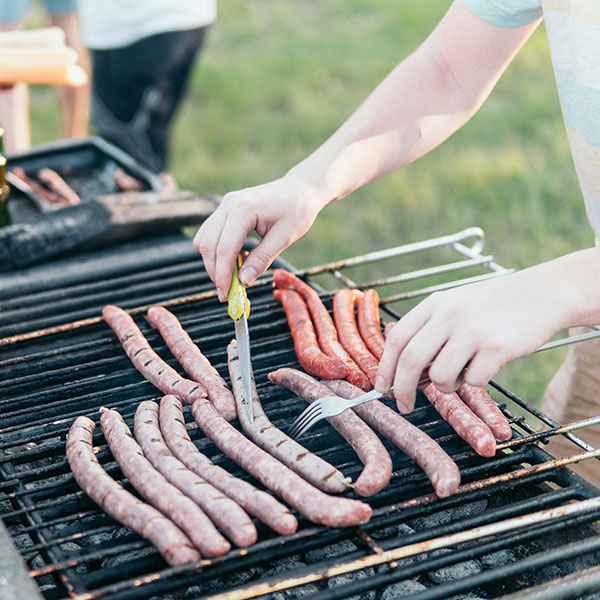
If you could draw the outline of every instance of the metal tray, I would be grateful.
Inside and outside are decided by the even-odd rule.
[[[7,168],[22,167],[29,178],[38,183],[37,173],[43,166],[55,170],[80,197],[83,202],[91,200],[101,195],[119,192],[113,177],[114,170],[119,167],[142,183],[144,190],[159,190],[164,184],[159,176],[147,169],[122,150],[97,136],[74,140],[64,140],[54,143],[37,146],[25,152],[8,155]],[[9,202],[12,223],[32,220],[41,212],[60,210],[64,206],[54,204],[41,197],[30,188],[11,185],[12,196]]]

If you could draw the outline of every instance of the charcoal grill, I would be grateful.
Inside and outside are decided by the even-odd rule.
[[[297,533],[282,538],[258,522],[259,542],[246,550],[235,549],[223,557],[169,569],[149,543],[114,522],[86,497],[72,478],[64,454],[65,434],[76,415],[86,414],[97,421],[100,406],[117,407],[130,426],[139,401],[159,398],[158,391],[133,368],[112,332],[99,317],[102,306],[110,302],[129,310],[154,348],[174,367],[178,367],[158,335],[143,318],[144,307],[158,302],[170,307],[219,372],[227,377],[226,348],[234,328],[189,240],[180,234],[145,239],[68,258],[3,276],[0,299],[0,507],[6,540],[0,540],[0,598],[25,599],[185,600],[208,597],[226,600],[265,597],[281,600],[295,597],[389,599],[409,594],[411,599],[464,598],[577,598],[600,590],[600,537],[595,524],[600,517],[600,491],[569,470],[568,465],[600,454],[567,428],[559,429],[575,443],[572,458],[553,460],[538,444],[541,435],[511,409],[516,404],[551,428],[558,424],[494,380],[490,390],[511,422],[515,435],[491,460],[476,456],[420,396],[409,419],[435,438],[460,466],[463,483],[457,495],[437,500],[426,477],[405,455],[386,442],[395,466],[390,486],[369,500],[374,510],[373,519],[362,527],[329,530],[301,519]],[[331,310],[333,282],[354,286],[358,274],[363,287],[375,286],[383,292],[382,309],[392,320],[416,298],[438,289],[507,273],[488,255],[483,255],[483,232],[475,228],[453,235],[296,272],[318,286],[325,303]],[[256,383],[267,413],[276,425],[285,428],[304,407],[304,403],[268,381],[266,373],[282,366],[298,367],[283,308],[272,298],[268,274],[249,290],[253,308],[249,324]],[[303,443],[355,479],[361,466],[344,440],[324,422],[309,432]],[[254,481],[201,435],[186,408],[185,414],[191,439],[215,462],[240,477]],[[101,464],[130,490],[97,428],[93,441]],[[375,272],[373,260],[388,261],[397,276],[367,281],[363,274]],[[423,266],[411,273],[398,264],[404,257]],[[574,341],[567,338],[554,341],[546,347]],[[280,260],[276,266],[292,268]]]

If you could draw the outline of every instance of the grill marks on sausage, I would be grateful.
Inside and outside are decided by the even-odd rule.
[[[342,527],[363,524],[370,519],[372,511],[369,505],[359,501],[346,498],[330,496],[317,489],[245,437],[222,417],[217,412],[209,401],[201,399],[192,404],[192,413],[199,426],[218,448],[277,495],[282,498],[307,518],[316,523],[328,526]]]
[[[120,414],[115,410],[104,408],[101,412],[101,426],[110,449],[121,470],[138,492],[186,533],[203,556],[218,556],[230,551],[230,545],[198,505],[165,479],[144,456],[140,447],[134,439]]]
[[[206,390],[208,398],[222,415],[229,420],[233,420],[237,415],[235,401],[231,392],[223,379],[183,328],[176,316],[162,306],[156,306],[150,308],[147,312],[148,319],[159,332],[170,350],[184,369],[194,381],[201,383]]]
[[[377,359],[369,350],[361,337],[358,327],[355,314],[355,309],[356,305],[360,300],[363,294],[361,291],[354,289],[342,289],[335,292],[333,303],[334,319],[340,341],[344,347],[360,368],[367,376],[372,386],[374,386],[379,363]]]
[[[252,399],[254,410],[254,422],[250,423],[244,406],[242,402],[244,391],[241,376],[237,344],[234,339],[227,348],[229,371],[235,398],[238,404],[238,413],[240,422],[244,431],[255,443],[312,484],[321,490],[332,493],[346,491],[349,487],[350,479],[345,477],[337,468],[308,450],[272,424],[263,410],[253,378],[252,380]]]
[[[486,457],[495,456],[496,444],[494,436],[488,426],[472,412],[470,408],[464,404],[456,393],[447,394],[440,391],[431,383],[422,387],[423,393],[446,422],[455,430],[457,434],[471,446],[477,454]]]
[[[370,496],[382,490],[390,481],[392,470],[392,462],[389,454],[378,437],[360,417],[351,411],[346,411],[341,414],[326,420],[350,443],[364,465],[364,469],[354,484],[355,491],[362,496]],[[269,381],[287,388],[295,394],[302,397],[309,403],[331,394],[331,390],[320,382],[305,373],[289,368],[281,368],[268,374]]]
[[[102,312],[104,319],[118,337],[127,355],[138,370],[149,381],[164,393],[176,395],[189,404],[193,403],[196,399],[206,397],[207,393],[203,386],[196,382],[183,378],[158,355],[153,351],[148,342],[130,315],[119,307],[111,305],[106,305]]]
[[[154,545],[169,565],[177,566],[200,560],[201,556],[187,536],[170,520],[153,507],[143,502],[126,490],[106,473],[98,461],[93,451],[93,432],[96,424],[88,417],[80,416],[72,424],[68,433],[66,447],[66,455],[75,480],[85,493],[110,516],[122,524],[136,532]]]
[[[345,365],[339,358],[325,355],[319,346],[315,332],[306,304],[301,296],[293,290],[283,290],[277,289],[273,291],[274,297],[280,301],[284,308],[289,326],[294,342],[295,349],[298,360],[302,367],[309,373],[317,377],[336,379],[345,377],[347,373]]]
[[[318,342],[323,352],[329,356],[339,358],[343,363],[347,371],[346,379],[367,392],[371,386],[369,380],[339,342],[338,335],[332,318],[315,290],[303,281],[288,271],[281,269],[274,269],[273,280],[277,288],[293,290],[299,293],[305,301],[313,321],[318,337]]]
[[[372,289],[367,289],[362,295],[358,303],[358,324],[360,335],[371,353],[380,361],[384,350],[385,340],[381,330],[379,307],[379,296],[376,290]]]
[[[455,493],[460,483],[460,472],[457,465],[438,443],[395,411],[380,401],[376,400],[353,408],[353,410],[372,427],[388,439],[415,461],[425,473],[431,482],[437,495],[441,497],[446,497]],[[324,384],[335,394],[345,398],[354,398],[362,394],[361,390],[344,381],[335,381],[323,380]]]
[[[246,547],[257,541],[257,531],[249,517],[239,505],[192,471],[173,455],[166,445],[159,427],[159,407],[154,401],[144,401],[139,404],[135,414],[134,425],[134,432],[145,456],[149,461],[167,480],[199,505],[218,528],[237,546]]]
[[[243,509],[263,522],[277,532],[283,535],[294,533],[297,528],[297,521],[290,510],[269,494],[258,489],[246,481],[237,478],[224,469],[212,463],[208,457],[201,453],[191,440],[186,430],[181,401],[175,396],[169,395],[162,398],[159,413],[160,428],[167,445],[173,454],[191,470],[237,502]]]
[[[484,388],[474,386],[464,383],[458,388],[457,393],[462,400],[491,430],[497,441],[505,441],[511,439],[512,435],[512,431],[509,422],[488,393]]]

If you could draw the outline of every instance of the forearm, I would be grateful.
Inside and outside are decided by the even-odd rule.
[[[340,198],[370,182],[410,163],[436,147],[467,121],[481,105],[513,57],[538,24],[512,29],[491,26],[472,14],[460,1],[456,1],[434,31],[415,52],[398,65],[339,129],[310,156],[292,169],[286,176],[296,184],[313,190],[323,205]]]

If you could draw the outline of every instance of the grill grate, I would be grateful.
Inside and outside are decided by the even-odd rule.
[[[104,405],[118,408],[130,426],[139,400],[160,398],[156,389],[133,368],[110,329],[96,316],[107,301],[130,309],[165,300],[218,371],[227,378],[225,347],[234,334],[233,325],[212,293],[212,287],[188,239],[171,237],[140,241],[9,276],[1,293],[0,342],[0,507],[4,523],[45,599],[189,599],[215,595],[227,599],[253,597],[269,591],[276,600],[294,597],[387,599],[412,586],[413,598],[477,597],[494,598],[600,564],[600,539],[593,524],[600,516],[598,505],[583,513],[527,523],[524,527],[457,543],[450,537],[519,517],[598,497],[598,491],[531,443],[501,450],[493,460],[477,457],[421,397],[409,419],[435,438],[460,466],[463,482],[460,494],[441,500],[431,496],[432,488],[424,474],[404,454],[385,441],[395,468],[390,486],[369,500],[375,515],[365,527],[347,529],[318,528],[301,517],[298,533],[282,538],[258,522],[259,544],[189,567],[167,568],[151,545],[113,521],[84,495],[72,478],[64,453],[65,434],[76,415],[85,414],[98,421],[98,409]],[[255,374],[260,397],[273,423],[285,428],[304,407],[302,401],[267,381],[267,372],[283,366],[298,366],[284,313],[265,283],[250,290],[253,309],[249,323]],[[355,479],[361,467],[351,448],[324,422],[304,440],[306,446]],[[238,476],[258,484],[204,438],[185,409],[191,439],[215,462]],[[132,491],[109,453],[99,427],[93,437],[98,459],[108,472]],[[161,339],[138,311],[136,321],[155,349],[171,365],[178,368]],[[517,437],[530,434],[532,428],[505,408]],[[393,316],[395,303],[424,292],[418,290],[394,294],[387,299],[388,312]],[[492,393],[498,402],[522,400],[496,383]],[[489,277],[504,271],[488,257],[476,265]],[[39,334],[37,328],[55,325],[55,333]],[[338,275],[344,285],[354,283],[345,275]],[[87,324],[73,328],[72,323],[87,318]],[[324,294],[325,304],[331,309],[331,295]]]

